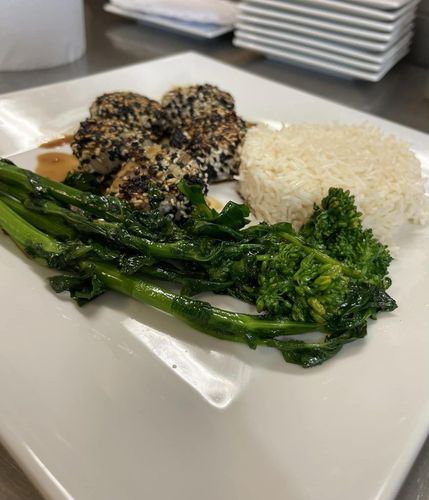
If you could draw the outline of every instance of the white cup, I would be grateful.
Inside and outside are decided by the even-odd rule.
[[[79,58],[84,54],[86,47],[83,0],[1,0],[0,5],[1,10],[0,21],[0,71],[29,70],[47,68],[69,63]]]

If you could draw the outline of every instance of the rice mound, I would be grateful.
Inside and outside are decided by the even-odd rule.
[[[312,212],[314,203],[319,204],[330,187],[340,187],[349,190],[354,195],[358,208],[363,214],[364,226],[372,228],[375,236],[382,241],[390,242],[396,229],[407,221],[421,224],[429,222],[429,205],[425,193],[420,163],[407,144],[392,136],[384,136],[379,129],[367,126],[296,124],[275,130],[266,125],[258,125],[248,130],[242,152],[239,180],[239,191],[250,207],[256,217],[270,223],[289,221],[297,229],[304,223]]]

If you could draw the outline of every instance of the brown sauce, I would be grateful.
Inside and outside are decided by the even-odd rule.
[[[67,135],[60,137],[44,143],[39,146],[41,148],[51,149],[56,147],[71,143],[73,139],[73,135]]]
[[[224,204],[215,198],[211,196],[206,196],[206,201],[209,207],[216,210],[216,211],[220,211],[223,209],[224,205]]]
[[[36,173],[58,182],[62,182],[65,178],[68,172],[71,171],[76,170],[79,164],[78,160],[73,155],[60,152],[52,152],[50,153],[45,153],[38,155],[37,159],[38,161],[36,168]]]

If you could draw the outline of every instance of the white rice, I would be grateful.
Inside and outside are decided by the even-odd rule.
[[[376,128],[365,126],[300,124],[283,127],[280,131],[265,125],[258,125],[249,130],[243,147],[239,178],[239,191],[251,208],[256,217],[270,223],[289,221],[298,229],[312,213],[314,203],[318,204],[332,186],[350,190],[354,195],[359,209],[364,214],[364,226],[372,228],[376,237],[385,242],[390,242],[396,229],[407,221],[422,224],[429,221],[429,204],[424,192],[424,182],[419,161],[406,144],[392,136],[386,137]]]

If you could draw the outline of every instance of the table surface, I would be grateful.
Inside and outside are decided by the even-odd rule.
[[[103,0],[87,0],[85,7],[87,31],[87,52],[82,58],[71,64],[46,70],[19,72],[0,72],[0,93],[8,92],[84,76],[130,64],[190,50],[196,51],[221,61],[285,84],[416,129],[429,133],[429,70],[412,64],[404,59],[379,83],[372,83],[340,78],[328,74],[316,73],[307,69],[269,60],[253,52],[233,47],[231,34],[212,40],[200,40],[141,25],[129,20],[102,11]],[[0,444],[0,498],[10,500],[43,500],[5,449]],[[424,445],[396,500],[423,500],[429,498],[429,438]]]

